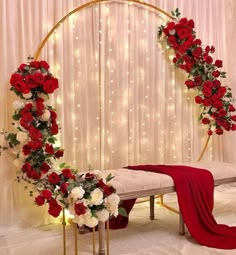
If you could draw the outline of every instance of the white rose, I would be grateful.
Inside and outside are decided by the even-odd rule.
[[[50,119],[51,115],[50,111],[46,109],[45,109],[42,115],[40,116],[39,117],[40,120],[43,121],[48,121]]]
[[[84,224],[89,227],[92,228],[98,225],[98,219],[95,217],[90,214],[92,213],[88,213],[84,215]]]
[[[24,132],[19,131],[16,136],[16,139],[22,144],[24,144],[28,139],[28,134]]]
[[[96,214],[99,221],[103,222],[107,221],[109,217],[109,213],[108,210],[104,209],[97,211],[97,213]]]
[[[71,190],[70,196],[75,202],[77,199],[81,199],[83,196],[85,192],[85,190],[80,186],[78,187],[76,187]]]
[[[32,93],[30,92],[28,93],[23,95],[24,97],[24,98],[28,99],[32,97]]]
[[[116,194],[114,193],[112,194],[105,199],[105,205],[107,209],[112,215],[117,216],[118,214],[118,206],[120,201],[120,197]]]
[[[22,109],[25,105],[26,104],[22,101],[17,100],[13,101],[13,108],[16,110]]]
[[[14,166],[18,168],[22,166],[22,161],[19,159],[15,159],[13,162]]]
[[[85,219],[84,215],[79,215],[81,216],[76,215],[75,216],[72,221],[77,224],[79,225],[77,226],[81,226],[80,227],[84,225],[85,225]]]
[[[103,202],[103,191],[102,193],[101,189],[97,188],[93,190],[90,194],[91,198],[89,202],[90,205],[101,205]]]

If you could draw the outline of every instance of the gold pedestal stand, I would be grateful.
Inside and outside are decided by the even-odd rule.
[[[65,209],[63,209],[62,213],[62,217],[63,235],[63,255],[65,255],[67,254],[66,249],[66,222],[65,213]],[[110,244],[109,225],[109,219],[106,223],[106,255],[109,255],[110,253]],[[77,238],[78,233],[78,229],[77,224],[73,224],[74,230],[74,254],[77,255],[78,255],[78,236]],[[96,232],[95,228],[92,228],[92,234],[93,240],[92,238],[93,248],[93,255],[96,255]],[[103,254],[105,255],[105,251],[104,253],[101,253],[103,255]],[[99,250],[99,255],[100,255],[100,252]]]

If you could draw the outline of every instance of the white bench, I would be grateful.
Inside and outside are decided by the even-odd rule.
[[[150,219],[153,220],[154,218],[154,201],[155,195],[164,194],[175,192],[174,182],[173,182],[172,178],[167,175],[154,173],[145,171],[138,171],[125,169],[121,169],[111,170],[103,170],[104,177],[111,173],[115,177],[112,181],[113,186],[116,188],[118,194],[122,200],[134,199],[135,198],[150,197]],[[177,164],[180,165],[186,165],[194,167],[206,169],[210,171],[213,175],[215,182],[215,186],[236,182],[236,166],[231,164],[219,162],[211,161],[200,161],[196,162],[186,163]],[[98,255],[105,255],[105,223],[99,222],[98,230],[99,234],[99,248]],[[181,214],[180,213],[179,231],[180,235],[185,233],[184,224]]]

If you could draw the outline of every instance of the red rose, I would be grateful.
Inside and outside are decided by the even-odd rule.
[[[50,129],[52,135],[56,135],[58,133],[59,129],[59,128],[56,122],[54,121],[52,121],[52,125]]]
[[[197,85],[196,84],[195,82],[191,80],[186,80],[188,81],[185,81],[186,86],[189,88],[193,88]]]
[[[206,97],[210,97],[212,94],[212,89],[211,88],[207,88],[207,87],[202,90],[204,91],[202,91],[204,96]]]
[[[236,131],[236,124],[232,124],[231,129],[232,131]]]
[[[216,134],[218,135],[222,135],[223,134],[223,130],[221,128],[217,128],[215,131]]]
[[[186,27],[180,27],[177,29],[177,33],[180,39],[184,39],[188,38],[191,34],[192,30]]]
[[[235,107],[231,104],[229,106],[229,111],[231,112],[235,111]]]
[[[208,134],[210,137],[213,133],[209,128],[208,133]]]
[[[39,72],[35,72],[34,74],[30,74],[26,76],[26,81],[28,84],[29,88],[35,88],[39,86],[42,86],[44,83],[44,76],[43,74]]]
[[[198,96],[195,97],[195,101],[197,104],[201,104],[203,101],[202,97]]]
[[[209,98],[207,98],[203,100],[203,105],[206,106],[211,106],[212,104],[212,100]]]
[[[227,113],[228,112],[223,109],[220,109],[219,112],[219,116],[222,117],[226,115]]]
[[[195,45],[201,45],[201,43],[202,43],[200,39],[195,39],[194,42]]]
[[[199,58],[201,56],[202,52],[202,48],[200,47],[198,47],[192,51],[192,55],[196,58]]]
[[[205,61],[207,64],[211,64],[213,62],[213,58],[211,56],[207,56],[205,57]]]
[[[22,150],[25,156],[29,155],[31,153],[31,149],[28,145],[24,145]]]
[[[225,94],[227,90],[226,87],[222,86],[220,87],[219,88],[217,92],[217,94],[219,97],[223,97]]]
[[[216,60],[215,62],[215,66],[219,68],[220,68],[224,65],[223,64],[222,60]]]
[[[33,117],[32,113],[27,112],[29,113],[24,114],[20,120],[20,125],[26,129],[27,131],[29,128],[32,124],[34,118]]]
[[[59,205],[58,204],[56,200],[55,199],[51,199],[49,202],[49,206],[48,213],[54,217],[58,217],[59,216],[62,209],[63,208]]]
[[[219,72],[221,71],[216,70],[212,72],[212,74],[215,78],[219,77],[221,73]]]
[[[207,118],[203,118],[202,121],[203,124],[209,124],[210,122],[211,121]]]
[[[220,100],[217,100],[212,102],[212,106],[213,106],[218,109],[222,108],[223,104]]]
[[[231,120],[235,121],[236,123],[236,115],[232,115],[234,116],[231,116]]]
[[[67,189],[69,184],[67,182],[63,182],[60,186],[60,189],[63,194],[64,194],[68,193],[68,189]]]
[[[41,98],[36,98],[36,104],[37,114],[38,116],[42,114],[44,109],[45,109],[44,102],[45,101]]]
[[[23,81],[23,78],[21,74],[15,73],[13,74],[12,74],[10,79],[10,83],[13,87],[16,83],[16,82],[21,81]]]
[[[29,133],[30,137],[34,140],[41,140],[42,138],[43,137],[41,132],[39,132],[41,131],[37,129],[34,127],[32,125],[29,129]]]
[[[52,120],[56,120],[57,116],[57,113],[54,111],[50,110],[50,115]]]
[[[31,63],[30,61],[30,66],[36,69],[39,69],[40,66],[39,61],[32,61]]]
[[[30,90],[27,84],[23,81],[19,81],[21,80],[18,81],[17,80],[13,86],[15,89],[15,90],[24,94],[26,94],[30,92]]]
[[[22,171],[25,173],[30,172],[32,169],[32,167],[30,163],[26,162],[25,162],[22,167]]]
[[[47,143],[45,145],[45,151],[48,155],[49,154],[53,155],[54,153],[54,149],[52,145]]]
[[[30,141],[27,145],[30,149],[31,147],[31,150],[35,151],[41,149],[42,147],[42,141],[39,141],[34,140]]]
[[[85,179],[89,181],[89,180],[93,180],[95,177],[95,175],[94,174],[86,173],[85,178]]]
[[[36,180],[41,178],[41,173],[38,172],[34,169],[30,170],[32,171],[27,172],[27,176],[32,179]]]
[[[42,62],[41,60],[39,64],[40,66],[40,67],[45,69],[46,70],[50,69],[49,68],[49,65],[46,61],[42,60]]]
[[[35,202],[38,206],[42,206],[43,205],[45,201],[43,197],[39,195],[36,197],[35,198]]]
[[[214,84],[210,81],[205,81],[203,84],[203,89],[212,89],[213,85]]]
[[[61,149],[59,150],[57,150],[54,155],[55,155],[56,158],[59,158],[63,156],[64,155],[64,151]]]
[[[216,88],[221,86],[221,82],[218,80],[214,80],[213,82],[213,86]]]
[[[191,18],[188,22],[188,26],[191,26],[189,27],[194,28],[194,22]]]
[[[170,30],[176,29],[175,28],[175,23],[173,22],[169,22],[167,25],[167,29]]]
[[[60,182],[60,176],[56,173],[54,172],[50,174],[49,173],[48,178],[49,182],[53,184],[56,184]]]
[[[97,184],[97,186],[103,189],[106,185],[102,180],[99,180]]]
[[[69,168],[66,168],[62,170],[62,174],[65,178],[70,179],[75,179],[75,176],[74,176]]]
[[[24,71],[26,66],[28,65],[24,64],[21,64],[18,68],[18,70],[23,72]]]
[[[74,205],[74,209],[77,215],[82,215],[86,213],[86,211],[87,207],[85,206],[84,205],[82,202],[78,202],[80,203],[75,203]]]
[[[54,78],[52,78],[50,79],[45,81],[44,86],[43,84],[43,88],[45,92],[46,93],[50,94],[54,92],[56,88],[57,90],[58,86],[58,79]]]
[[[103,187],[103,191],[106,197],[107,196],[108,196],[112,194],[113,192],[114,194],[115,189],[111,186],[106,185]]]
[[[202,77],[200,76],[196,76],[195,75],[194,80],[199,86],[202,82]]]
[[[52,195],[51,191],[46,189],[47,190],[43,190],[41,193],[41,196],[45,198],[47,200],[49,200],[52,196]]]
[[[43,162],[40,167],[40,171],[43,173],[47,173],[48,171],[51,167],[45,162]]]
[[[211,46],[210,51],[212,53],[216,52],[215,51],[215,47],[213,46]]]

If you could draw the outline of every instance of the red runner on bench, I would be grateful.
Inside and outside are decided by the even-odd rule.
[[[214,248],[225,249],[236,249],[236,227],[232,227],[217,223],[212,213],[214,201],[213,195],[214,193],[214,180],[212,174],[208,171],[204,169],[195,168],[187,166],[173,165],[140,165],[136,166],[127,166],[128,169],[148,171],[164,174],[171,176],[174,182],[178,199],[179,207],[186,225],[191,235],[199,244]],[[132,209],[132,205],[134,204],[134,200],[125,202],[129,205],[128,212]],[[128,223],[128,219],[123,222],[120,219],[120,223]]]

